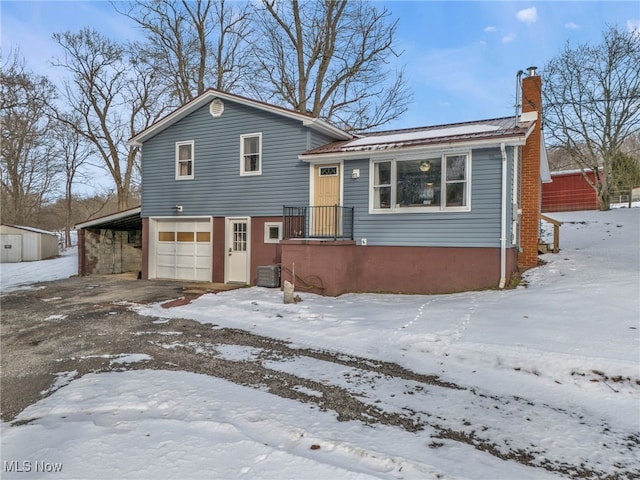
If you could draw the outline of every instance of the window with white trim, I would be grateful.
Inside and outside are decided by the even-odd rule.
[[[194,141],[176,142],[176,170],[175,177],[177,180],[190,179],[194,179]]]
[[[244,176],[247,175],[261,175],[262,160],[261,156],[262,146],[262,133],[255,133],[253,134],[249,134],[241,135],[240,140],[241,157],[240,160],[240,174]]]
[[[391,208],[391,169],[392,161],[380,162],[374,163],[373,199],[374,197],[373,207],[375,210],[380,209],[387,209]]]
[[[264,243],[279,243],[280,240],[282,240],[282,222],[265,222],[264,227]]]
[[[398,159],[373,162],[371,180],[371,212],[399,212],[466,211],[470,210],[470,153],[434,156],[406,160]]]

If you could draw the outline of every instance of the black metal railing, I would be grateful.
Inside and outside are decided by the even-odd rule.
[[[353,240],[354,208],[335,205],[333,206],[283,206],[283,239],[307,238],[314,239],[346,239]]]

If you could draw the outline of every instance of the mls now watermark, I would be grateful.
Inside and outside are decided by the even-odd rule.
[[[62,463],[58,463],[43,461],[28,461],[30,460],[18,461],[15,460],[9,461],[4,460],[3,463],[3,471],[6,473],[26,473],[30,472],[45,473],[58,473],[62,471],[63,465]]]

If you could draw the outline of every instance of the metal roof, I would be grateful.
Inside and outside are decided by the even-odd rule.
[[[501,118],[451,124],[396,130],[385,131],[363,134],[359,138],[335,142],[304,152],[300,158],[338,154],[365,152],[370,153],[402,148],[436,146],[446,144],[484,142],[488,141],[501,142],[508,139],[523,143],[535,121],[519,121],[517,125],[514,117]]]
[[[118,212],[82,222],[75,225],[75,229],[91,228],[95,228],[115,230],[119,231],[138,230],[142,230],[141,207],[136,207],[134,208]]]
[[[3,224],[3,225],[21,230],[28,231],[34,233],[50,235],[56,236],[58,235],[54,232],[48,231],[32,227],[15,225],[9,224]]]

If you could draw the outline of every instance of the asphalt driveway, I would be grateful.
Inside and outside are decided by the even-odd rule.
[[[10,421],[27,406],[55,391],[55,381],[59,372],[77,372],[77,377],[89,372],[112,370],[110,360],[114,355],[141,351],[140,338],[133,334],[139,330],[160,331],[174,326],[153,324],[153,318],[139,316],[127,307],[132,303],[148,303],[182,299],[186,301],[203,293],[216,290],[219,286],[212,284],[187,284],[179,282],[137,280],[131,275],[113,275],[96,277],[77,277],[34,285],[31,289],[5,293],[1,297],[0,345],[2,354],[0,358],[0,414],[3,421]],[[184,320],[183,325],[197,329],[199,324]]]
[[[77,378],[87,373],[136,369],[182,370],[220,377],[238,384],[257,388],[267,386],[271,393],[305,402],[318,403],[321,408],[335,410],[339,419],[398,425],[409,431],[421,429],[422,424],[405,416],[381,411],[363,403],[341,389],[281,372],[276,376],[273,371],[263,367],[260,358],[247,369],[247,362],[237,362],[214,356],[204,356],[190,348],[163,348],[169,335],[179,335],[184,344],[199,342],[258,347],[269,358],[284,358],[302,355],[369,371],[380,377],[387,375],[458,390],[456,385],[442,381],[436,376],[417,374],[394,364],[325,351],[290,347],[287,342],[257,335],[242,330],[222,328],[185,319],[159,320],[153,317],[139,315],[130,308],[132,303],[164,303],[167,307],[188,302],[202,294],[230,288],[219,284],[211,284],[136,280],[133,276],[112,275],[97,277],[77,277],[34,285],[32,289],[6,293],[0,298],[2,315],[0,338],[2,353],[0,360],[1,418],[9,423],[26,407],[51,394],[61,387],[57,380],[63,373],[69,378]],[[120,355],[135,354],[147,354],[150,360],[126,364],[113,361]],[[300,392],[299,385],[324,392],[322,399]]]

